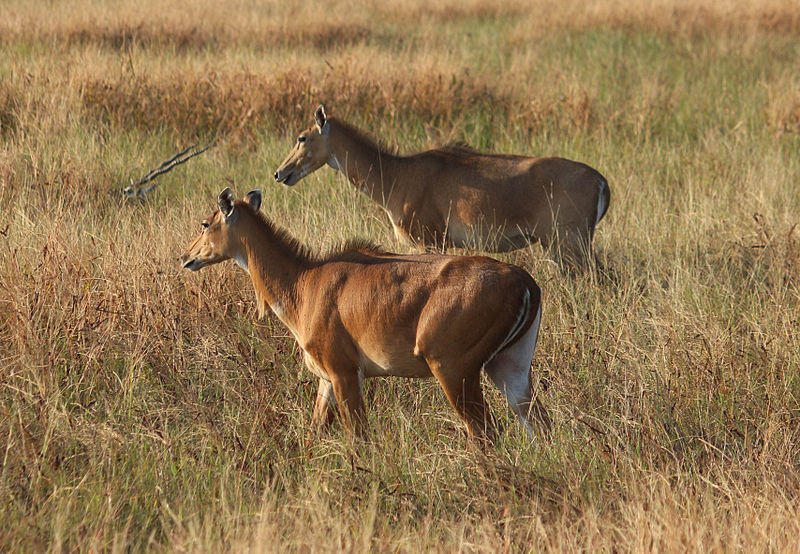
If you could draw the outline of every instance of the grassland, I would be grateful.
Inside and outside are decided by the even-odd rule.
[[[100,0],[49,2],[10,0],[0,6],[0,551],[339,551],[598,551],[797,551],[800,531],[800,123],[800,7],[791,1],[595,2],[428,1],[302,3],[192,0],[180,6]],[[382,213],[329,168],[286,191],[269,177],[319,102],[404,152],[455,139],[492,151],[570,157],[597,167],[612,184],[612,206],[595,239],[604,270],[566,278],[537,246],[502,257],[527,268],[544,289],[545,316],[533,370],[557,428],[551,441],[528,442],[493,391],[488,398],[506,428],[495,448],[484,454],[471,447],[435,382],[380,381],[367,385],[372,444],[350,444],[338,426],[305,446],[315,385],[287,331],[273,318],[257,320],[249,279],[230,264],[190,275],[176,261],[223,187],[264,190],[264,212],[314,248],[325,249],[358,235],[403,252]],[[214,148],[162,178],[162,185],[143,201],[126,201],[118,189],[191,142],[213,142]]]

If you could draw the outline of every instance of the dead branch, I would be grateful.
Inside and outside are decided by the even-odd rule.
[[[212,144],[207,145],[201,149],[197,150],[197,145],[193,144],[164,162],[157,167],[149,171],[136,182],[131,179],[130,185],[123,188],[122,193],[127,197],[131,198],[144,196],[159,186],[161,183],[155,182],[148,186],[142,186],[159,176],[170,171],[178,165],[185,163],[192,158],[201,154],[210,148]]]

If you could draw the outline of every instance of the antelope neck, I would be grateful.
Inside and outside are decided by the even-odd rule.
[[[358,130],[336,120],[328,120],[331,126],[330,135],[331,148],[341,170],[354,186],[385,208],[389,208],[397,181],[396,174],[400,169],[402,158],[387,151],[378,144],[364,135]]]
[[[286,325],[293,328],[296,320],[298,299],[297,284],[302,273],[311,266],[309,255],[300,243],[281,230],[277,229],[264,217],[249,210],[242,210],[240,223],[245,227],[241,241],[256,296],[259,314],[263,316],[268,305]]]

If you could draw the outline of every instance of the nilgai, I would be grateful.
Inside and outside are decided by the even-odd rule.
[[[343,172],[353,185],[379,204],[388,214],[396,235],[408,242],[435,249],[447,245],[496,252],[515,250],[537,241],[568,265],[583,265],[588,260],[593,260],[592,241],[595,228],[609,207],[610,193],[607,181],[599,172],[585,164],[561,158],[538,158],[512,155],[483,153],[461,146],[450,146],[428,150],[408,156],[396,155],[354,127],[327,114],[324,106],[319,106],[314,114],[315,124],[300,133],[291,151],[274,174],[275,179],[287,186],[292,186],[325,164]]]
[[[521,268],[486,257],[431,254],[404,255],[390,254],[364,244],[353,244],[324,257],[314,254],[260,213],[261,191],[250,192],[244,200],[236,201],[228,187],[218,195],[218,210],[201,222],[201,232],[182,256],[183,267],[194,271],[231,258],[250,275],[261,315],[268,306],[292,333],[303,352],[306,367],[320,379],[312,421],[314,428],[330,423],[336,405],[348,429],[363,437],[366,421],[361,380],[371,377],[395,376],[411,378],[436,377],[451,404],[474,437],[492,439],[495,430],[487,413],[480,382],[481,369],[505,395],[512,410],[530,434],[535,419],[545,432],[551,427],[548,415],[534,393],[531,381],[531,366],[541,321],[541,291],[531,276]]]

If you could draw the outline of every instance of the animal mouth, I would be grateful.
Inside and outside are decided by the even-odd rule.
[[[197,271],[203,267],[201,260],[198,258],[191,258],[193,259],[188,259],[183,262],[182,266],[184,269],[188,269],[192,271]]]
[[[281,176],[276,172],[275,178],[277,182],[281,183],[286,186],[292,186],[294,183],[293,177],[295,172],[288,172],[285,176]]]

